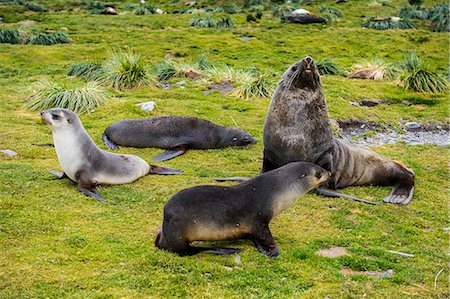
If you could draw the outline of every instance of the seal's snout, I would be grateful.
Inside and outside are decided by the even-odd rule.
[[[323,183],[329,179],[331,175],[332,174],[328,171],[324,169],[321,169],[317,171],[315,176],[316,176],[319,185]]]
[[[308,72],[309,71],[313,68],[314,64],[314,63],[313,59],[309,56],[308,56],[304,58],[304,60],[306,64],[305,68]]]
[[[314,60],[309,56],[308,56],[304,58],[307,63],[309,64]]]

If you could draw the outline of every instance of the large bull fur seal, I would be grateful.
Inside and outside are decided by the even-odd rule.
[[[64,172],[62,175],[54,172],[59,178],[67,177],[76,182],[78,190],[84,194],[93,197],[98,200],[104,199],[95,188],[96,185],[105,184],[120,184],[129,183],[139,178],[148,174],[182,174],[182,171],[175,169],[151,165],[135,155],[115,154],[107,152],[98,148],[87,133],[77,115],[70,110],[58,108],[54,108],[41,112],[41,116],[45,123],[51,127],[53,134],[54,144],[60,164]]]
[[[414,184],[414,172],[406,167],[403,163],[390,160],[364,147],[348,144],[341,139],[333,138],[324,96],[322,92],[319,74],[316,65],[311,57],[307,57],[294,64],[284,73],[271,101],[264,129],[264,155],[262,172],[268,171],[294,161],[304,161],[314,163],[330,171],[332,176],[324,185],[324,187],[334,189],[348,186],[369,185],[393,185],[392,192],[384,200],[385,202],[406,204],[410,202],[413,196]]]
[[[111,149],[118,149],[117,145],[136,147],[140,148],[145,147],[151,147],[167,149],[167,151],[155,157],[152,161],[162,161],[174,158],[185,153],[189,149],[213,149],[231,146],[244,146],[256,143],[256,139],[242,129],[235,127],[226,127],[217,125],[209,121],[195,117],[173,116],[159,116],[150,118],[124,120],[111,125],[106,129],[102,137],[106,146]]]
[[[193,247],[189,243],[195,241],[205,241],[235,239],[249,239],[253,241],[258,250],[267,256],[272,258],[278,256],[280,251],[269,229],[269,222],[280,213],[291,206],[302,196],[309,191],[317,187],[329,178],[329,172],[318,166],[311,163],[301,162],[294,162],[234,186],[198,186],[182,190],[169,199],[164,208],[164,217],[162,227],[159,231],[155,243],[156,247],[183,255],[191,255],[201,252],[220,254],[239,253],[240,249]]]

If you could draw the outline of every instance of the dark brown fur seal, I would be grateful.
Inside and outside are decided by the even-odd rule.
[[[269,172],[260,175],[245,182],[230,187],[218,186],[198,186],[182,190],[169,199],[164,208],[164,216],[162,228],[158,233],[155,244],[158,248],[174,252],[183,255],[191,255],[201,252],[224,254],[239,253],[240,249],[192,247],[189,243],[195,241],[204,241],[234,239],[249,239],[253,241],[258,250],[267,256],[272,258],[278,256],[280,251],[272,236],[268,226],[270,221],[280,213],[295,203],[297,199],[326,181],[329,177],[329,172],[318,166],[311,163],[299,162],[294,162]]]
[[[41,111],[41,116],[45,123],[52,128],[54,140],[54,144],[59,161],[64,173],[60,174],[52,172],[60,178],[67,177],[76,182],[78,190],[84,194],[93,197],[98,200],[104,199],[95,188],[96,185],[105,184],[120,184],[129,183],[139,178],[148,174],[180,174],[184,173],[176,169],[150,165],[142,159],[134,155],[116,154],[107,152],[98,148],[87,133],[77,115],[70,110],[57,108]]]
[[[412,198],[414,187],[414,173],[402,163],[390,160],[364,147],[348,144],[342,140],[333,137],[324,96],[322,92],[319,74],[316,66],[311,57],[307,57],[294,64],[284,73],[272,99],[264,128],[264,155],[262,172],[268,171],[294,161],[304,161],[314,163],[332,172],[331,178],[325,183],[323,187],[334,189],[348,186],[369,185],[393,185],[392,192],[383,200],[386,202],[408,204]]]
[[[108,127],[103,134],[103,140],[106,146],[111,149],[118,149],[117,145],[136,147],[140,148],[145,147],[152,147],[166,149],[168,150],[154,158],[153,161],[162,161],[174,158],[185,153],[189,149],[213,149],[231,146],[244,146],[256,143],[256,139],[240,128],[220,126],[206,120],[194,117],[174,116],[159,116],[150,118],[123,120]]]

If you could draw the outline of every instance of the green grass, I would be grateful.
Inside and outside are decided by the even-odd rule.
[[[0,13],[5,23],[33,19],[48,31],[66,27],[73,43],[50,46],[15,44],[0,44],[0,140],[1,148],[17,151],[17,156],[9,157],[0,153],[0,296],[6,298],[365,298],[447,298],[449,294],[448,269],[448,226],[448,167],[449,148],[429,145],[411,146],[399,144],[371,148],[392,159],[403,161],[416,172],[415,199],[407,206],[380,205],[371,206],[345,200],[319,197],[311,193],[273,220],[270,227],[281,249],[281,257],[272,261],[259,253],[249,241],[226,242],[225,246],[242,248],[241,264],[236,263],[233,256],[202,255],[184,258],[156,249],[153,244],[157,227],[161,225],[163,207],[168,198],[183,188],[204,184],[215,184],[210,178],[220,176],[253,176],[260,170],[263,147],[262,135],[269,99],[247,100],[214,92],[206,96],[202,85],[186,80],[186,88],[161,89],[146,85],[136,89],[116,90],[108,87],[109,102],[79,117],[99,148],[105,149],[100,137],[107,126],[122,119],[166,115],[184,115],[201,117],[222,125],[235,126],[234,122],[258,139],[258,143],[248,148],[194,151],[160,165],[183,169],[185,176],[146,176],[130,184],[102,186],[98,189],[105,198],[101,204],[77,192],[74,182],[56,179],[47,171],[60,169],[54,148],[32,145],[52,142],[51,130],[41,122],[39,113],[22,108],[31,93],[29,88],[42,79],[50,81],[80,80],[66,75],[69,66],[78,62],[103,62],[109,59],[108,49],[132,49],[141,56],[142,64],[151,65],[170,56],[180,64],[189,64],[204,52],[215,67],[227,65],[234,70],[245,70],[253,66],[273,72],[276,81],[288,66],[307,55],[317,60],[324,56],[347,69],[354,64],[379,58],[392,65],[403,59],[405,51],[414,52],[435,72],[447,72],[449,36],[444,32],[431,32],[426,23],[417,22],[417,29],[378,31],[360,27],[369,9],[366,1],[350,1],[338,6],[345,16],[331,25],[314,25],[282,24],[267,11],[258,23],[246,23],[244,14],[233,14],[235,25],[231,29],[201,28],[187,26],[192,15],[156,15],[137,17],[131,12],[117,16],[91,15],[84,11],[67,11],[79,6],[63,0],[38,1],[50,11],[45,13],[25,12],[22,7],[1,6]],[[439,124],[448,123],[448,98],[446,94],[418,93],[397,86],[395,80],[353,80],[328,74],[321,79],[330,117],[340,120],[354,117],[394,127],[405,121]],[[370,200],[378,201],[389,193],[390,187],[352,187],[342,191]],[[347,246],[351,256],[334,259],[315,256],[314,251],[333,246]],[[379,271],[394,270],[395,276],[379,279],[359,275],[345,276],[340,273],[341,267],[361,271]],[[120,148],[119,153],[136,154],[147,161],[163,151],[158,149]],[[379,6],[373,14],[380,16],[395,16],[406,1],[392,0],[393,6]],[[392,103],[370,108],[352,106],[350,102],[368,98],[384,99]],[[183,6],[182,2],[155,1],[155,5],[167,12]],[[156,110],[144,113],[136,104],[150,100],[156,102]],[[415,258],[403,258],[385,251],[394,250],[415,254]],[[0,29],[15,29],[18,24],[0,24]],[[317,13],[321,3],[316,3],[307,9]],[[442,267],[444,271],[438,278],[434,289],[434,280]],[[68,9],[64,11],[54,11],[62,5]],[[432,1],[425,4],[430,7],[440,2]],[[186,79],[171,78],[170,83]],[[121,3],[114,1],[121,13]],[[243,42],[242,37],[253,37]]]
[[[94,82],[89,82],[83,85],[79,84],[56,82],[52,82],[44,81],[34,90],[25,106],[29,110],[39,112],[51,108],[66,108],[78,113],[90,112],[96,108],[97,106],[105,104],[107,101],[106,94],[104,90]]]

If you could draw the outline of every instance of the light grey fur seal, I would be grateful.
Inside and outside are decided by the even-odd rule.
[[[60,177],[66,176],[77,183],[78,190],[84,194],[93,197],[98,200],[104,199],[95,188],[96,185],[105,184],[123,184],[132,182],[139,178],[148,174],[183,174],[180,170],[151,165],[142,159],[133,155],[119,154],[115,154],[99,149],[92,140],[86,131],[77,115],[68,109],[54,108],[41,112],[41,116],[44,122],[52,129],[55,149],[61,166],[64,172],[63,174],[53,173]]]
[[[407,204],[412,200],[414,188],[414,172],[405,166],[402,162],[392,161],[364,147],[348,144],[342,140],[333,137],[324,96],[317,67],[311,57],[306,57],[288,68],[280,81],[271,101],[264,128],[264,154],[262,172],[269,171],[294,161],[304,161],[314,163],[331,172],[331,178],[322,186],[332,189],[363,185],[393,185],[392,192],[384,200],[385,202]],[[319,187],[318,194],[322,193]]]
[[[260,252],[271,258],[277,257],[280,251],[269,229],[269,222],[280,213],[291,206],[302,196],[311,190],[319,186],[329,178],[330,173],[315,164],[303,162],[294,162],[233,186],[198,186],[185,189],[177,193],[169,199],[164,208],[164,217],[162,227],[158,232],[155,243],[156,247],[183,255],[191,255],[201,252],[220,254],[228,254],[237,253],[242,250],[230,248],[216,248],[194,247],[189,244],[194,241],[211,241],[233,239],[251,239]]]

